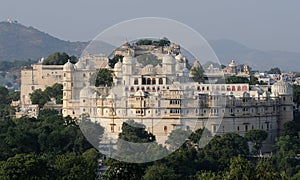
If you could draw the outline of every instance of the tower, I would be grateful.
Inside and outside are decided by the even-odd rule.
[[[272,93],[276,96],[278,96],[279,102],[279,117],[278,121],[279,133],[282,134],[283,126],[285,123],[293,120],[293,91],[292,86],[288,83],[283,81],[283,79],[281,76],[281,80],[273,85],[272,88]]]
[[[68,61],[63,67],[63,110],[62,112],[63,116],[67,116],[68,115],[73,114],[73,112],[70,101],[72,98],[73,75],[75,70],[74,66],[68,59]]]

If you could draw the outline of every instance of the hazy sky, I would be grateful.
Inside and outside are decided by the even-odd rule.
[[[92,39],[99,33],[105,29],[121,21],[140,17],[151,16],[169,18],[179,21],[193,28],[201,34],[207,39],[231,39],[242,43],[250,47],[263,50],[283,50],[300,52],[300,1],[292,0],[228,0],[209,0],[205,1],[197,0],[147,0],[50,0],[46,1],[38,0],[1,0],[0,13],[0,21],[10,18],[17,20],[24,25],[31,26],[57,37],[65,40],[76,41],[87,41]]]

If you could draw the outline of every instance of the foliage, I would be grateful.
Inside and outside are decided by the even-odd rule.
[[[175,180],[179,179],[179,175],[177,175],[175,171],[169,167],[165,165],[161,164],[154,165],[150,166],[146,169],[145,174],[143,177],[144,180],[164,180],[166,179],[171,180]]]
[[[234,157],[231,161],[230,165],[230,169],[227,177],[225,177],[231,180],[239,180],[243,179],[245,180],[249,180],[253,179],[252,177],[251,168],[252,170],[251,165],[249,161],[239,156],[238,157]]]
[[[92,179],[96,176],[97,160],[100,157],[96,150],[90,145],[82,134],[78,126],[74,123],[64,123],[71,120],[69,117],[64,118],[54,110],[41,110],[37,119],[35,118],[24,117],[16,120],[17,121],[8,120],[0,122],[0,161],[0,179],[18,179],[21,177],[25,179],[49,179],[51,176],[54,179],[62,179],[66,178],[79,179]]]
[[[68,153],[70,154],[66,154],[58,156],[57,157],[54,164],[54,168],[57,173],[57,178],[62,179],[94,179],[97,169],[97,157],[94,158],[90,160],[85,158],[83,155],[79,156],[74,153]]]
[[[52,54],[47,57],[42,63],[44,65],[64,65],[69,59],[71,63],[75,63],[77,62],[77,58],[74,56],[70,56],[64,52],[62,52],[64,53],[56,52]]]
[[[293,99],[294,103],[298,104],[296,105],[299,106],[300,106],[300,86],[295,84],[293,86]]]
[[[298,172],[300,171],[300,160],[298,154],[300,154],[300,134],[297,136],[288,136],[290,135],[279,137],[279,138],[276,142],[275,146],[276,150],[272,158],[273,158],[273,163],[276,164],[277,171],[278,171],[283,174],[287,174],[285,175],[290,178]]]
[[[277,67],[273,67],[275,68],[272,68],[268,71],[266,72],[269,74],[281,74],[281,70]]]
[[[112,59],[109,59],[109,66],[112,68],[114,68],[115,64],[119,61],[123,62],[123,60],[124,56],[122,55],[117,55],[119,54],[115,55]]]
[[[113,85],[113,77],[112,72],[108,69],[101,69],[96,73],[95,73],[91,76],[90,80],[89,80],[92,85],[93,83],[96,87],[103,86],[107,86],[109,87]]]
[[[249,80],[247,77],[231,76],[229,78],[228,76],[225,80],[226,85],[227,84],[238,83],[248,83],[248,85],[250,81]]]
[[[138,40],[135,44],[139,46],[144,45],[152,45],[160,47],[167,46],[169,46],[171,42],[166,38],[161,39],[156,41],[154,40],[155,41],[148,39],[144,39]]]
[[[266,131],[262,130],[251,130],[245,134],[245,138],[249,141],[253,143],[254,143],[253,149],[254,147],[254,152],[255,154],[259,152],[259,151],[262,147],[262,142],[266,140],[268,136],[268,133]]]
[[[44,106],[51,98],[55,98],[57,104],[62,104],[63,90],[62,91],[63,87],[61,84],[57,84],[57,83],[52,86],[53,87],[48,87],[43,91],[40,89],[38,89],[34,91],[30,95],[30,97],[32,104],[38,104],[40,108]]]
[[[143,64],[144,66],[150,64],[154,66],[155,66],[162,63],[162,61],[157,58],[154,54],[143,54],[139,56],[137,56],[137,62]]]
[[[298,132],[300,132],[300,122],[294,121],[288,121],[290,122],[286,122],[283,127],[283,135],[285,136],[289,135],[290,136],[298,136]]]
[[[279,174],[274,168],[271,161],[266,159],[263,159],[259,160],[257,165],[255,169],[255,173],[256,179],[272,180],[276,179],[280,179],[280,175]]]
[[[6,72],[14,70],[19,70],[20,68],[24,66],[28,66],[32,64],[33,63],[35,62],[30,60],[25,61],[27,60],[20,61],[22,60],[16,60],[11,62],[7,61],[0,61],[0,71],[6,71]]]
[[[247,142],[247,140],[241,136],[235,133],[228,133],[222,136],[215,136],[203,149],[203,153],[205,158],[210,161],[211,164],[215,166],[216,167],[212,167],[212,169],[217,170],[223,170],[228,167],[230,163],[230,159],[239,155],[244,156],[250,155],[249,154],[249,150]]]
[[[174,151],[184,144],[185,142],[188,138],[192,132],[190,131],[188,131],[180,129],[176,129],[172,131],[168,137],[167,141],[166,139],[166,144],[170,145],[169,146],[169,149],[172,151]]]
[[[193,78],[194,81],[200,83],[204,83],[204,71],[202,67],[200,66],[201,67],[192,68],[191,71]]]
[[[48,179],[50,178],[50,168],[44,158],[38,157],[32,154],[18,154],[13,157],[10,158],[5,161],[0,162],[0,179],[5,179],[9,180],[14,179]]]

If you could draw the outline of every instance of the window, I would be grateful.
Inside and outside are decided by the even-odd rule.
[[[152,78],[152,84],[156,85],[154,84],[156,84],[156,79],[154,78]]]
[[[245,130],[247,133],[248,129],[248,125],[245,125]]]
[[[240,129],[238,125],[237,127],[237,131],[241,130]]]
[[[164,126],[164,131],[167,132],[167,126]]]
[[[138,78],[135,78],[134,81],[134,85],[138,85]]]
[[[163,84],[163,79],[161,78],[159,78],[159,84]]]

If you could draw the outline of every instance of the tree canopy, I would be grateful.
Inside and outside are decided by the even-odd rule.
[[[111,71],[108,69],[100,69],[100,70],[92,75],[90,79],[90,83],[96,86],[97,87],[102,86],[106,86],[111,87],[113,84],[113,78],[112,71]]]
[[[32,104],[38,104],[40,108],[44,106],[51,98],[55,98],[56,102],[56,104],[62,104],[63,92],[63,85],[61,84],[57,84],[57,83],[50,87],[48,87],[43,91],[40,89],[34,90],[33,93],[30,94],[30,98],[32,102]]]
[[[64,65],[69,59],[71,63],[76,63],[78,59],[74,56],[70,56],[66,53],[65,52],[61,53],[60,52],[56,52],[50,55],[45,59],[44,60],[42,63],[44,65]]]
[[[275,68],[272,68],[268,71],[266,72],[269,74],[281,74],[281,70],[277,67],[273,67]]]

